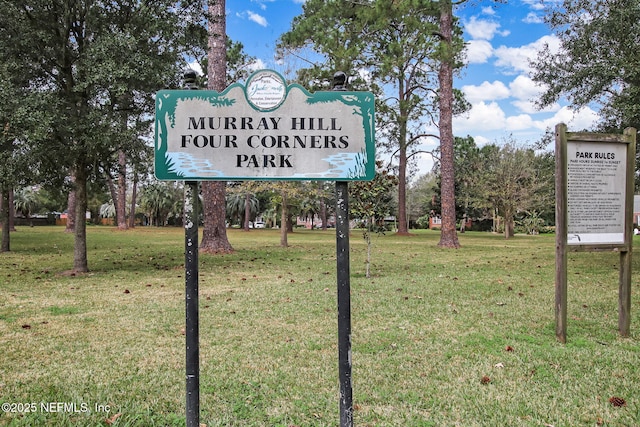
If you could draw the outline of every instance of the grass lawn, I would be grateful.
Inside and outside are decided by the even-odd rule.
[[[640,277],[633,275],[631,338],[620,338],[617,332],[618,255],[614,253],[569,254],[568,327],[566,346],[556,342],[554,316],[555,236],[517,236],[511,240],[485,233],[460,234],[461,250],[437,249],[438,232],[422,231],[410,237],[384,236],[374,239],[371,279],[364,278],[365,245],[358,230],[351,237],[354,423],[359,426],[640,426]],[[106,227],[88,228],[89,274],[76,276],[63,273],[72,267],[73,238],[58,227],[21,228],[11,235],[11,252],[0,254],[0,404],[0,426],[179,426],[185,424],[184,311],[184,229],[142,228],[122,233]],[[209,426],[338,426],[338,396],[335,231],[297,231],[289,236],[290,248],[280,248],[278,230],[228,231],[235,254],[223,256],[200,255],[201,422]],[[634,271],[638,271],[640,258],[634,257]]]

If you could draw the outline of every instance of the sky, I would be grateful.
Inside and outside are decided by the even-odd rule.
[[[455,80],[454,86],[463,91],[472,108],[464,115],[454,118],[453,127],[455,137],[472,136],[478,146],[493,143],[500,144],[507,140],[513,140],[521,146],[536,143],[541,139],[547,129],[552,129],[560,122],[567,124],[569,131],[580,131],[588,129],[598,120],[598,113],[588,107],[579,111],[573,111],[562,101],[542,111],[536,108],[535,101],[543,89],[531,80],[529,62],[546,43],[554,50],[560,45],[543,21],[544,11],[540,0],[511,0],[504,4],[496,4],[490,1],[475,1],[454,12],[461,22],[467,47],[466,55],[467,65]],[[247,54],[257,58],[256,68],[267,68],[282,72],[284,68],[274,57],[276,42],[279,36],[290,29],[292,19],[302,13],[303,0],[227,0],[227,33],[231,39],[242,43]],[[417,164],[421,173],[429,172],[433,162],[429,155],[422,155]],[[438,140],[425,140],[420,149],[431,150],[438,145]]]

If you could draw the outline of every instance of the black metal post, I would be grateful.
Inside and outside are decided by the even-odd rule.
[[[199,427],[199,322],[198,299],[198,277],[199,273],[198,260],[198,212],[197,208],[198,194],[198,181],[190,181],[185,183],[184,206],[185,236],[185,272],[186,338],[186,427]]]
[[[336,241],[337,263],[337,294],[338,316],[338,345],[340,396],[340,427],[353,427],[352,364],[351,339],[351,317],[350,284],[349,233],[348,182],[339,180],[336,184]],[[334,90],[345,90],[346,74],[339,72],[334,75]]]
[[[185,332],[186,342],[186,427],[200,427],[199,394],[199,313],[198,286],[199,282],[198,235],[198,181],[186,181],[184,191],[184,215],[185,237],[185,302],[186,324]],[[185,84],[188,89],[198,89],[196,82],[196,72],[188,71],[185,75]]]
[[[336,184],[336,239],[337,261],[337,293],[338,315],[338,343],[339,365],[340,401],[340,427],[353,427],[352,367],[351,348],[351,314],[350,291],[349,227],[348,206],[348,182],[339,180]]]

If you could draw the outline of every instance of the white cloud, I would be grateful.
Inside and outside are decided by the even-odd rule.
[[[261,10],[267,10],[267,6],[266,3],[271,3],[275,0],[251,0],[252,3],[257,3]]]
[[[249,70],[252,72],[260,70],[267,68],[265,62],[260,59],[257,59],[248,65]]]
[[[495,49],[494,53],[497,58],[496,66],[502,67],[520,72],[528,73],[530,69],[529,61],[533,59],[537,58],[538,53],[547,43],[552,52],[556,52],[560,47],[560,43],[558,38],[552,35],[546,35],[531,43],[520,47],[513,47],[501,46]]]
[[[475,104],[484,101],[491,101],[508,98],[510,93],[510,91],[504,83],[500,81],[495,81],[492,83],[485,81],[480,86],[468,85],[462,86],[462,90],[464,93],[466,98],[470,103]]]
[[[204,75],[202,68],[199,62],[195,60],[194,60],[188,63],[189,70],[190,69],[196,71],[197,74],[201,76]]]
[[[471,110],[464,116],[455,117],[453,120],[454,126],[454,134],[459,135],[470,133],[486,132],[504,129],[506,121],[505,113],[496,102],[485,103],[484,101],[473,105]]]
[[[486,15],[493,16],[496,14],[495,10],[491,7],[484,7],[482,10],[482,14]]]
[[[469,21],[465,22],[464,27],[466,31],[473,39],[490,40],[497,34],[505,36],[510,33],[507,31],[499,32],[500,25],[498,22],[480,19],[474,16],[472,16]]]
[[[485,40],[472,40],[466,43],[465,51],[466,59],[469,64],[479,64],[486,63],[493,54],[493,48],[489,42]]]
[[[261,26],[266,27],[268,26],[268,23],[265,17],[250,11],[247,11],[248,19],[256,23]]]
[[[482,147],[491,143],[492,141],[488,138],[485,137],[481,135],[475,135],[477,136],[473,136],[474,140],[474,141],[478,147]]]
[[[530,115],[526,114],[521,114],[516,116],[511,116],[506,119],[506,130],[511,131],[517,131],[529,129],[534,126],[534,122]]]
[[[539,0],[521,0],[524,4],[529,6],[532,10],[542,10],[545,8],[545,4]],[[555,1],[551,1],[552,4]]]
[[[511,96],[516,99],[510,103],[520,111],[527,114],[535,114],[543,112],[557,112],[560,108],[559,104],[555,103],[543,109],[539,109],[535,104],[545,89],[544,86],[534,81],[530,77],[523,75],[518,75],[509,85]]]
[[[538,97],[540,95],[544,88],[530,78],[524,75],[520,75],[509,83],[509,88],[513,97],[517,98],[519,100],[531,100]]]
[[[558,103],[554,103],[540,110],[535,103],[535,100],[516,100],[510,103],[520,111],[527,114],[533,114],[544,113],[555,112],[559,111],[561,107]]]
[[[540,129],[553,128],[559,123],[565,123],[570,131],[577,131],[588,130],[592,128],[599,118],[598,114],[595,111],[588,107],[584,107],[577,111],[565,106],[560,109],[553,117],[536,123],[537,127]]]
[[[539,24],[544,22],[543,18],[534,12],[529,12],[525,18],[523,20],[524,23],[531,24]]]

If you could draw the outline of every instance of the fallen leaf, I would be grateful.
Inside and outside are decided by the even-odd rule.
[[[496,368],[500,369],[504,368],[504,364],[500,362],[501,363],[497,363],[496,365],[493,366]]]
[[[626,406],[626,401],[622,398],[614,396],[609,399],[609,402],[615,407],[622,407]]]
[[[483,376],[481,379],[481,384],[485,385],[491,382],[491,379],[487,376]]]
[[[31,325],[27,324],[23,324],[22,327],[24,329],[31,329]]]
[[[509,352],[513,352],[514,350],[512,346],[507,345],[505,348],[505,351]]]
[[[121,413],[117,413],[111,417],[106,419],[105,422],[108,425],[112,425],[118,418],[122,416],[122,414]]]
[[[130,294],[130,291],[127,289],[125,289],[124,292],[124,294]]]

